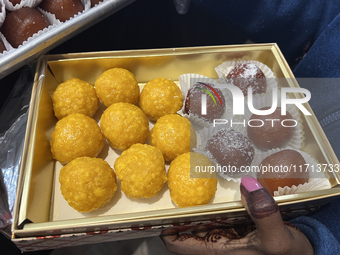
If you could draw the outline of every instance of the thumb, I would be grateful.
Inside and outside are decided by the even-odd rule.
[[[278,205],[271,195],[256,179],[248,175],[246,175],[241,178],[241,183],[240,187],[241,193],[241,200],[255,224],[257,228],[257,237],[260,244],[264,250],[271,250],[275,247],[280,248],[293,239],[291,232],[286,227],[283,222]]]

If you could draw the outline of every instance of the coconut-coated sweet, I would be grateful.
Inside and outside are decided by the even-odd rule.
[[[243,173],[240,171],[241,167],[245,167],[251,165],[254,157],[254,149],[249,139],[244,135],[240,132],[229,128],[225,128],[220,130],[214,134],[209,139],[206,144],[206,149],[214,160],[223,168],[229,169],[223,173],[230,176],[237,176]]]
[[[265,93],[267,89],[267,83],[265,75],[262,71],[256,64],[252,63],[240,63],[235,66],[226,76],[227,80],[237,87],[240,88],[244,95],[244,96],[248,96],[248,88],[251,87],[252,89],[252,94],[258,94]]]

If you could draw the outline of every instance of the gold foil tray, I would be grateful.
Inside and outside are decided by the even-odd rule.
[[[239,45],[164,49],[117,51],[44,56],[40,58],[37,68],[30,107],[26,137],[19,182],[18,197],[16,203],[12,230],[14,238],[53,235],[123,228],[135,226],[151,225],[158,226],[176,223],[219,219],[229,217],[243,218],[247,215],[240,201],[239,184],[234,182],[218,181],[222,191],[217,193],[213,202],[207,205],[184,208],[177,208],[171,201],[166,184],[157,197],[146,200],[133,200],[128,198],[119,190],[109,204],[91,213],[81,214],[72,209],[62,197],[59,188],[58,175],[61,165],[52,159],[49,142],[51,134],[57,121],[53,113],[51,97],[58,84],[74,77],[81,79],[93,84],[98,76],[107,69],[117,67],[126,68],[132,72],[141,86],[153,79],[159,77],[169,78],[178,83],[178,77],[185,73],[196,73],[213,78],[218,78],[214,68],[226,61],[235,60],[257,60],[268,66],[277,78],[289,78],[285,86],[299,87],[289,67],[276,44],[256,44],[252,45]],[[292,210],[304,212],[309,208],[314,208],[330,201],[340,194],[338,173],[326,174],[332,187],[329,189],[275,197],[282,210]],[[307,116],[301,115],[305,140],[302,150],[308,153],[321,164],[339,164],[338,160],[333,151],[315,116]],[[108,153],[104,158],[112,165],[115,158]],[[95,119],[104,111],[103,105]],[[311,108],[306,104],[307,111],[312,112]]]

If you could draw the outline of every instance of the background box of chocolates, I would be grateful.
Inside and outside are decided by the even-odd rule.
[[[0,0],[0,79],[29,62],[44,54],[49,50],[92,25],[133,2],[135,0],[74,0],[70,1],[66,0]]]
[[[240,173],[223,175],[211,179],[209,185],[204,188],[206,192],[200,192],[200,182],[194,183],[195,192],[176,192],[183,188],[175,185],[173,181],[177,170],[196,158],[201,164],[217,167],[221,164],[206,145],[205,140],[209,140],[221,131],[235,135],[235,139],[241,137],[251,148],[246,152],[251,158],[249,166],[258,165],[269,156],[289,149],[301,155],[306,164],[340,165],[315,116],[302,114],[298,109],[286,108],[298,125],[283,144],[269,148],[257,147],[258,142],[249,139],[246,128],[241,125],[236,127],[216,125],[217,130],[208,124],[209,120],[190,115],[190,111],[185,111],[188,92],[196,84],[218,87],[217,83],[228,75],[220,76],[229,62],[256,62],[268,77],[265,90],[253,96],[260,99],[253,104],[259,108],[267,105],[267,92],[274,90],[280,92],[284,88],[300,88],[276,44],[221,46],[86,53],[44,56],[40,58],[35,77],[19,183],[18,197],[15,208],[12,241],[23,251],[58,248],[62,247],[159,235],[163,229],[182,224],[188,225],[225,226],[250,221],[240,201],[239,181]],[[52,99],[58,86],[75,78],[99,88],[98,78],[112,69],[127,70],[132,74],[141,92],[139,102],[135,105],[135,100],[126,108],[126,103],[106,103],[106,98],[99,98],[99,105],[90,120],[103,132],[104,145],[93,156],[105,161],[117,174],[115,188],[109,192],[113,197],[96,208],[86,209],[74,206],[73,202],[82,198],[67,195],[65,181],[59,176],[65,174],[65,157],[59,157],[53,147],[56,142],[56,130],[61,128],[58,123],[65,119],[70,123],[81,114],[55,118],[56,108]],[[287,217],[302,215],[317,208],[340,195],[338,171],[324,171],[321,176],[303,176],[303,183],[273,192],[283,215]],[[128,138],[121,143],[105,133],[105,122],[110,122],[109,116],[115,115],[116,120],[123,116],[123,121],[108,126],[112,135],[123,134],[127,130],[133,133],[134,140],[140,130],[123,126],[129,122],[127,115],[131,110],[138,115],[135,120],[148,119],[150,135],[134,142],[140,145],[126,145]],[[240,123],[240,118],[230,113],[230,95],[221,89],[220,99],[226,106],[215,119],[228,119]],[[182,100],[182,108],[173,103],[164,107],[172,112],[163,116],[157,116],[160,101],[174,88],[175,101]],[[156,100],[145,100],[151,83],[162,89]],[[169,133],[177,133],[181,139],[171,138],[165,144],[160,142],[163,130],[168,128]],[[150,188],[143,184],[155,172],[159,173],[161,181]],[[143,167],[151,164],[153,169],[146,178],[141,178]],[[302,93],[291,93],[290,98],[303,98]],[[128,181],[122,175],[122,171],[130,169]],[[245,107],[244,119],[251,120],[251,115]],[[72,168],[74,161],[68,157],[68,169]],[[188,149],[181,150],[183,143],[189,143]],[[140,162],[144,163],[135,170],[130,170]],[[308,104],[304,104],[305,109],[313,113]],[[194,98],[190,97],[190,106],[194,105]],[[138,158],[137,162],[130,164],[134,158]],[[183,128],[173,128],[183,124]],[[75,167],[77,172],[83,167]],[[175,142],[174,148],[168,145]],[[152,155],[145,158],[139,155]],[[226,139],[222,135],[218,140]],[[167,178],[162,174],[167,171]],[[196,157],[197,153],[203,156]]]

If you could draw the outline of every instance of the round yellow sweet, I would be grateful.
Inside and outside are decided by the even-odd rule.
[[[97,209],[108,203],[114,195],[117,189],[117,183],[116,176],[113,170],[106,161],[99,158],[81,157],[73,160],[61,169],[59,177],[60,187],[63,197],[71,207],[80,212],[89,212]]]
[[[71,114],[80,113],[92,117],[95,113],[99,105],[99,101],[96,94],[94,87],[90,84],[77,78],[73,78],[58,85],[57,89],[54,92],[52,97],[53,103],[53,107],[55,115],[59,120]]]
[[[54,159],[58,160],[60,163],[65,164],[76,158],[85,156],[92,157],[96,157],[101,151],[104,145],[104,138],[98,125],[95,120],[85,115],[81,114],[72,114],[58,121],[53,132],[51,136],[51,148],[52,154]]]
[[[152,129],[150,133],[150,144],[158,148],[162,151],[165,161],[170,161],[176,158],[177,156],[190,151],[190,148],[194,148],[196,145],[196,134],[194,129],[189,120],[179,115],[175,114],[170,114],[159,118]]]
[[[175,113],[181,109],[183,104],[183,96],[179,87],[172,81],[168,79],[162,78],[157,78],[148,82],[144,87],[141,93],[139,105],[148,117],[150,119],[155,121],[164,115],[171,114]]]
[[[149,133],[149,123],[146,116],[141,109],[136,106],[132,104],[126,103],[116,103],[108,107],[101,116],[100,125],[104,135],[109,142],[112,147],[119,150],[125,150],[134,144],[139,143],[145,143],[148,137]]]
[[[131,72],[123,68],[113,68],[106,71],[99,76],[95,82],[95,89],[98,97],[103,103],[107,107],[115,103],[122,102],[134,104],[138,103],[139,97],[139,87],[137,81],[134,76]]]
[[[137,199],[138,198],[149,198],[157,195],[167,180],[163,156],[160,150],[156,147],[145,144],[135,144],[121,154],[115,162],[114,166],[117,176],[120,181],[122,191],[129,197]]]
[[[214,198],[217,188],[217,180],[214,172],[210,173],[202,173],[202,174],[195,172],[197,166],[204,170],[204,167],[213,166],[209,159],[204,155],[197,153],[190,152],[181,155],[171,162],[168,172],[168,184],[172,201],[180,207],[192,206],[206,204]],[[191,172],[196,177],[197,178],[192,178]]]

